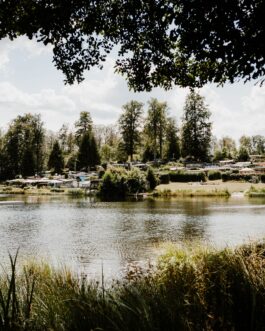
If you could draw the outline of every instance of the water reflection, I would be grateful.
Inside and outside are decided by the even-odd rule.
[[[157,253],[161,243],[171,241],[175,242],[198,241],[210,242],[216,245],[234,245],[251,238],[262,238],[265,234],[265,224],[264,220],[265,200],[260,199],[250,200],[245,199],[235,200],[201,198],[197,199],[153,199],[135,202],[103,202],[87,199],[76,199],[65,197],[36,196],[32,197],[1,197],[2,201],[19,200],[25,202],[18,205],[0,205],[0,256],[2,261],[7,260],[7,250],[13,252],[20,246],[20,257],[43,257],[55,263],[63,263],[94,275],[101,273],[101,265],[103,264],[106,275],[113,275],[129,262],[153,259]]]

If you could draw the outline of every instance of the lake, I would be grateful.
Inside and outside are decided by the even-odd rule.
[[[168,242],[182,243],[191,241],[214,245],[215,247],[234,246],[255,239],[261,239],[265,237],[265,198],[250,199],[237,197],[227,199],[219,198],[149,199],[140,201],[112,202],[102,202],[87,198],[75,199],[64,196],[1,196],[0,201],[0,252],[2,264],[6,263],[8,259],[8,252],[14,253],[18,247],[20,261],[31,259],[43,259],[58,265],[66,265],[80,272],[84,272],[93,277],[100,275],[102,266],[106,277],[118,277],[124,269],[128,263],[152,261],[159,253],[164,244]]]

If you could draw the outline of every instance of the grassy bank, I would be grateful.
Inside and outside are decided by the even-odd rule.
[[[226,189],[220,189],[206,190],[200,189],[196,190],[188,189],[181,189],[173,191],[169,189],[165,189],[163,190],[158,190],[154,192],[153,196],[158,197],[229,197],[230,195],[229,191]]]
[[[123,280],[114,282],[111,287],[105,288],[103,280],[99,283],[89,281],[84,277],[77,276],[65,271],[56,271],[46,265],[31,264],[19,272],[16,269],[16,262],[12,260],[12,270],[9,277],[2,273],[0,281],[0,330],[151,330],[263,330],[265,323],[265,244],[255,244],[239,248],[233,251],[228,249],[219,251],[204,249],[179,249],[172,247],[160,258],[156,267],[152,267],[148,270],[142,270],[136,267],[131,269]]]
[[[250,197],[265,197],[265,188],[258,188],[251,186],[249,190],[245,193]]]
[[[40,195],[38,196],[47,195],[66,195],[76,197],[81,197],[89,194],[89,191],[85,191],[85,189],[79,188],[44,188],[28,187],[22,188],[6,186],[1,186],[0,189],[0,194],[22,195]]]
[[[246,182],[223,182],[219,180],[212,181],[203,183],[176,183],[162,184],[157,186],[156,189],[158,193],[156,194],[164,196],[166,192],[167,196],[229,196],[235,193],[240,192],[247,195],[250,190],[255,191],[253,190],[261,191],[265,190],[265,184],[263,183],[254,184]],[[247,196],[252,196],[251,194]]]

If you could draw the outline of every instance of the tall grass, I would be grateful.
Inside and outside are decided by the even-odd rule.
[[[228,197],[230,196],[230,192],[226,189],[215,189],[211,190],[201,189],[194,190],[190,189],[182,189],[173,191],[169,189],[165,189],[163,190],[159,190],[155,191],[153,195],[157,197],[208,197]]]
[[[251,186],[249,190],[246,192],[246,196],[247,195],[250,197],[265,197],[265,188],[256,188],[253,186]]]
[[[104,282],[93,282],[82,276],[75,275],[65,270],[57,271],[46,265],[28,265],[20,272],[16,272],[16,258],[10,258],[11,266],[10,276],[2,275],[0,282],[0,330],[151,330],[264,330],[265,322],[265,244],[253,244],[233,250],[226,249],[218,251],[201,248],[180,249],[175,247],[170,248],[158,261],[156,266],[151,266],[147,271],[136,267],[130,270],[123,280],[113,282],[109,288],[104,288]]]

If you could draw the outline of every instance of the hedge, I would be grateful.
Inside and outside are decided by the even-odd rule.
[[[208,172],[208,179],[211,180],[217,180],[221,179],[221,175],[222,175],[220,171],[212,171],[214,170]]]
[[[167,173],[165,174],[159,174],[159,178],[160,184],[169,184],[170,179],[170,175]]]
[[[206,174],[203,172],[194,173],[182,172],[171,172],[169,173],[170,181],[173,182],[201,182],[201,181],[205,182],[206,180]]]
[[[238,181],[250,181],[252,179],[253,175],[233,174],[235,173],[223,173],[222,176],[222,181],[233,181],[231,180]]]

